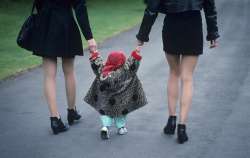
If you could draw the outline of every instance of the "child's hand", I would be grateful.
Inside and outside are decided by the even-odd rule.
[[[139,51],[138,50],[134,50],[131,54],[131,56],[135,59],[139,61],[143,58],[142,57]]]
[[[97,50],[94,52],[90,52],[90,59],[91,61],[96,60],[99,56],[100,58],[100,55],[98,51]]]

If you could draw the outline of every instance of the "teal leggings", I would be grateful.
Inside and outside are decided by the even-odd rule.
[[[108,127],[112,126],[113,121],[118,129],[119,128],[125,127],[126,121],[126,116],[122,116],[113,118],[109,116],[105,115],[102,115],[100,118],[103,126]]]

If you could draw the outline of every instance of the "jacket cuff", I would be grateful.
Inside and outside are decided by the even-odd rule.
[[[136,37],[139,41],[146,42],[150,41],[149,40],[149,37],[143,36],[139,34],[137,34]]]
[[[85,36],[85,39],[88,40],[93,39],[93,35],[92,32],[88,32]]]
[[[131,55],[135,60],[140,61],[142,58],[142,56],[135,51],[134,50],[131,54]]]
[[[217,32],[213,33],[208,33],[207,38],[206,36],[207,41],[215,40],[220,37],[219,33]]]
[[[94,61],[95,60],[101,55],[97,52],[93,52],[92,54],[91,52],[90,60]]]

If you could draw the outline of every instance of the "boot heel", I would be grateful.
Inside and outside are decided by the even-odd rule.
[[[188,141],[188,137],[186,131],[186,126],[183,124],[179,124],[178,126],[177,135],[177,139],[179,144],[182,144]]]
[[[170,116],[168,119],[167,125],[165,126],[163,131],[164,131],[165,134],[170,135],[174,135],[175,134],[176,126],[176,116]]]
[[[62,132],[64,132],[68,130],[68,127],[65,126],[61,119],[59,119],[56,117],[50,117],[51,123],[51,127],[53,134],[57,135],[58,134]]]
[[[74,119],[72,117],[68,117],[68,123],[69,125],[73,125],[74,123]]]
[[[54,135],[56,135],[60,132],[55,128],[52,128],[52,131]]]
[[[68,113],[67,117],[68,123],[69,125],[73,125],[75,122],[76,121],[80,120],[81,118],[81,116],[76,109],[68,109]]]

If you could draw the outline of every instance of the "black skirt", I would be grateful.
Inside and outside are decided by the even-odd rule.
[[[202,23],[202,19],[200,11],[185,11],[187,12],[173,13],[168,13],[165,18],[164,23],[164,25],[162,33],[163,44],[164,50],[167,54],[182,55],[198,55],[203,54],[203,36]]]
[[[76,22],[73,15],[72,7],[69,5],[56,5],[52,3],[53,1],[48,0],[43,4],[43,8],[39,11],[39,23],[38,32],[34,35],[36,40],[37,40],[37,44],[32,54],[43,57],[55,58],[58,57],[71,58],[77,55],[83,56],[83,49],[82,44],[81,35]]]

